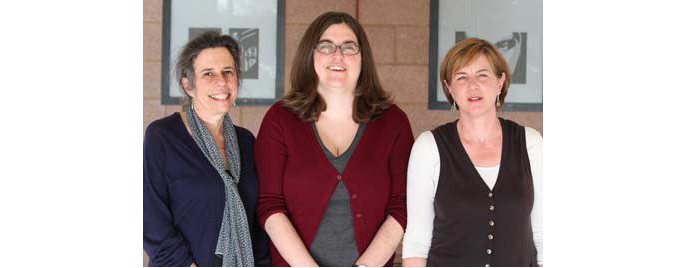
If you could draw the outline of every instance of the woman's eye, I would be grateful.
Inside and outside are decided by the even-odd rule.
[[[318,45],[318,50],[319,48],[320,52],[328,54],[329,53],[334,50],[335,50],[335,45],[328,43],[325,42]]]
[[[212,73],[211,72],[208,72],[204,73],[204,76],[212,76]]]
[[[457,80],[464,80],[467,78],[465,77],[461,76],[463,77],[458,77]]]

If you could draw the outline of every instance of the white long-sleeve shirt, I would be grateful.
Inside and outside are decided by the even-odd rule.
[[[403,243],[402,258],[420,257],[427,258],[431,245],[434,217],[434,199],[438,184],[440,171],[440,157],[435,139],[431,131],[426,131],[419,136],[413,145],[408,166],[407,189],[407,203],[408,221]],[[534,187],[534,203],[531,218],[533,237],[537,251],[537,258],[538,264],[543,264],[543,231],[542,198],[542,152],[543,138],[539,132],[529,127],[525,127],[526,145],[531,167]],[[492,189],[496,182],[499,166],[492,167],[476,167],[480,175],[487,185]]]

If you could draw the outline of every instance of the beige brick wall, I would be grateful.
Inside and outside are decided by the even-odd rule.
[[[414,136],[431,129],[456,118],[456,114],[448,111],[428,110],[428,98],[427,89],[428,81],[429,39],[429,0],[337,0],[333,1],[315,0],[287,0],[285,18],[285,76],[284,87],[286,92],[290,88],[288,79],[296,47],[306,28],[317,16],[326,11],[343,11],[355,16],[366,30],[373,49],[382,85],[393,94],[397,105],[407,113],[412,125]],[[143,33],[144,47],[143,130],[154,120],[180,110],[178,105],[160,105],[160,93],[162,22],[162,0],[144,0],[144,24]],[[256,135],[262,118],[269,106],[240,106],[231,110],[231,116],[235,123],[249,129]],[[542,112],[505,112],[502,116],[543,132]],[[144,267],[147,262],[147,257],[144,253]],[[400,254],[395,260],[400,263]]]

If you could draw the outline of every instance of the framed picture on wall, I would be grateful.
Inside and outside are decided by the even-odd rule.
[[[466,38],[475,37],[487,40],[499,49],[508,63],[511,73],[511,83],[503,107],[503,111],[534,111],[541,112],[543,100],[542,95],[542,34],[543,30],[542,17],[542,0],[524,1],[500,0],[430,0],[430,42],[429,75],[429,109],[451,109],[443,90],[439,76],[439,68],[446,53],[454,44]]]
[[[283,93],[284,69],[284,46],[285,0],[258,0],[254,1],[234,0],[201,1],[179,0],[164,0],[163,8],[162,67],[161,77],[162,91],[161,104],[178,104],[182,102],[183,93],[174,77],[173,67],[181,50],[188,41],[207,31],[216,31],[222,34],[229,35],[238,41],[241,48],[241,80],[236,105],[266,105],[274,103]]]

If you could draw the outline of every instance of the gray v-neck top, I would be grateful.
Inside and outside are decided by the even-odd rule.
[[[310,254],[320,266],[341,266],[349,267],[353,266],[359,255],[356,243],[354,226],[350,204],[350,199],[347,188],[341,180],[335,190],[329,202],[320,225],[310,249]],[[311,124],[317,139],[323,151],[338,173],[342,174],[358,143],[362,135],[365,128],[365,124],[360,124],[352,143],[348,149],[340,155],[336,157],[326,148],[321,139],[315,124]]]

